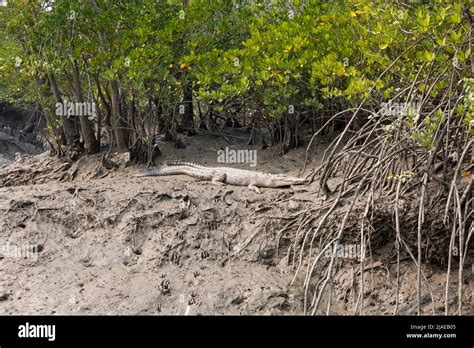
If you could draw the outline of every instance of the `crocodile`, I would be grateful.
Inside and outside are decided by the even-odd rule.
[[[231,185],[246,186],[257,193],[261,193],[258,187],[267,187],[272,188],[287,187],[293,185],[306,184],[308,179],[293,177],[283,174],[273,174],[255,171],[225,167],[206,167],[195,163],[178,162],[153,168],[154,169],[134,175],[137,177],[175,175],[184,174],[202,180],[210,181],[214,184],[219,185],[229,184]]]

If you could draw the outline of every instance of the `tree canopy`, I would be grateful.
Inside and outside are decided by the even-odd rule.
[[[464,1],[414,1],[404,2],[376,0],[322,1],[314,0],[191,0],[186,1],[150,0],[125,1],[89,0],[17,0],[4,2],[0,9],[0,99],[13,102],[28,101],[38,102],[48,111],[58,99],[97,101],[99,107],[100,125],[81,124],[82,127],[110,127],[113,140],[124,149],[132,148],[140,138],[149,144],[156,132],[167,132],[172,140],[181,124],[192,129],[197,122],[196,101],[213,114],[225,118],[237,113],[253,127],[263,123],[279,128],[284,119],[288,136],[273,139],[295,147],[299,144],[292,133],[300,122],[328,117],[327,110],[332,113],[355,107],[364,99],[366,107],[375,111],[421,76],[430,75],[415,85],[417,102],[437,101],[455,82],[458,93],[472,85],[472,39],[473,7]],[[413,132],[413,137],[425,145],[429,144],[430,126],[443,121],[440,112],[431,114],[423,122],[428,126]],[[472,92],[471,99],[465,98],[455,112],[464,115],[467,126],[472,123]],[[62,121],[51,114],[48,118],[48,127],[61,133]],[[180,104],[189,109],[187,124],[179,108]],[[57,141],[71,142],[66,131],[65,137],[57,136]],[[74,87],[74,73],[79,84]],[[54,83],[58,87],[54,95]]]

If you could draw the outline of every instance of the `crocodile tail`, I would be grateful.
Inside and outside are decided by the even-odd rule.
[[[134,176],[137,177],[156,176],[160,175],[160,167],[154,167],[153,169],[140,173],[135,174]]]
[[[176,175],[180,174],[184,174],[189,175],[195,177],[207,177],[208,173],[207,172],[207,168],[201,167],[196,167],[187,164],[181,163],[182,164],[167,165],[157,166],[148,171],[143,172],[135,175],[136,177],[157,176]]]
[[[205,167],[196,163],[189,162],[171,161],[172,162],[167,162],[166,165],[171,166],[185,166],[199,168],[203,168]]]

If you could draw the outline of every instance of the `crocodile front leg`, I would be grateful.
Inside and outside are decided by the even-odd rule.
[[[224,173],[219,173],[214,175],[211,181],[212,184],[218,185],[223,186],[226,178],[226,174]]]
[[[251,183],[251,184],[248,185],[248,188],[251,190],[255,191],[256,193],[260,194],[261,192],[258,187]]]

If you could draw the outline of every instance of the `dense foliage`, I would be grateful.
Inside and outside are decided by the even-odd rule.
[[[356,107],[365,99],[364,107],[377,112],[386,102],[395,100],[397,94],[417,80],[415,99],[403,103],[418,103],[421,110],[437,101],[454,84],[450,92],[466,97],[457,106],[456,113],[462,114],[467,128],[472,127],[472,80],[463,79],[472,75],[472,21],[474,7],[463,0],[445,2],[362,0],[334,1],[304,0],[192,0],[177,1],[155,0],[119,1],[97,0],[8,0],[0,8],[0,99],[12,102],[31,101],[41,104],[48,120],[48,129],[59,145],[68,144],[70,156],[79,154],[83,145],[79,142],[75,120],[65,121],[54,114],[54,103],[65,100],[97,102],[99,114],[96,119],[80,121],[81,134],[87,151],[96,152],[102,128],[121,149],[152,155],[152,140],[157,133],[167,133],[168,138],[176,141],[180,127],[190,131],[197,125],[208,129],[217,127],[230,116],[251,127],[269,126],[273,131],[273,142],[284,142],[285,149],[299,144],[297,131],[302,123],[310,123],[314,130],[336,112]],[[413,130],[413,137],[424,146],[433,146],[430,136],[445,116],[438,108],[438,112],[425,112],[422,129],[416,130],[416,120],[407,116],[406,125]],[[369,114],[360,113],[361,120]]]

